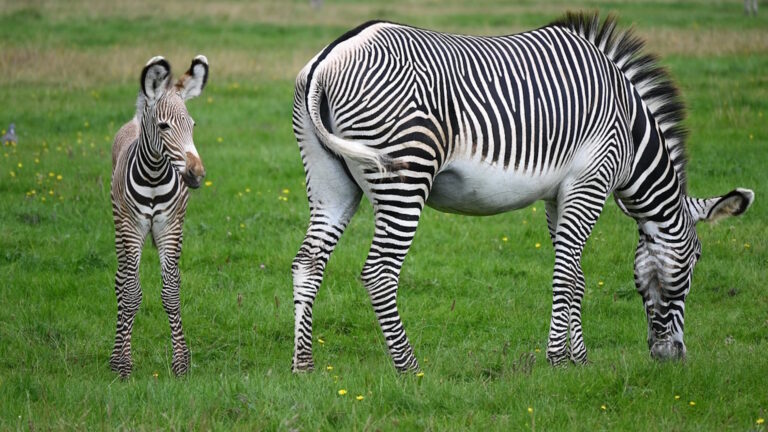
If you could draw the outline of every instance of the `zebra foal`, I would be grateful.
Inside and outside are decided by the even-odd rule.
[[[194,58],[188,71],[173,85],[170,64],[162,57],[152,57],[141,72],[136,115],[118,131],[114,140],[112,157],[113,163],[111,192],[118,266],[115,281],[117,301],[117,327],[114,347],[110,360],[110,368],[124,378],[129,376],[132,370],[131,349],[132,326],[142,298],[139,280],[139,266],[142,248],[147,235],[151,235],[158,250],[161,266],[163,287],[161,293],[163,306],[169,317],[173,353],[172,370],[178,376],[188,372],[190,357],[182,330],[179,295],[180,279],[178,265],[182,243],[182,227],[189,195],[189,188],[198,188],[206,173],[193,141],[193,123],[184,102],[199,95],[208,80],[208,59],[200,55]]]
[[[581,304],[585,289],[581,261],[584,244],[611,194],[624,212],[637,222],[639,237],[635,260],[635,283],[646,310],[650,354],[658,360],[685,357],[683,338],[684,303],[701,249],[695,228],[696,222],[743,214],[755,198],[749,189],[736,189],[725,195],[706,199],[691,198],[686,189],[684,108],[672,81],[654,58],[642,51],[643,43],[629,31],[618,30],[612,16],[601,23],[596,15],[573,14],[537,30],[509,36],[481,37],[445,34],[386,22],[368,22],[348,32],[315,56],[297,76],[294,99],[293,126],[305,170],[310,214],[308,230],[292,265],[295,318],[293,371],[312,370],[312,308],[328,259],[364,194],[374,208],[375,232],[361,275],[397,370],[419,369],[396,306],[399,275],[425,205],[449,212],[472,215],[490,215],[521,208],[541,199],[545,202],[549,232],[555,253],[552,308],[546,358],[553,364],[587,362],[581,322]]]

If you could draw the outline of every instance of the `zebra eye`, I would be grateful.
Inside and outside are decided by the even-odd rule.
[[[158,124],[159,128],[164,131],[170,129],[170,125],[166,122],[162,122]]]

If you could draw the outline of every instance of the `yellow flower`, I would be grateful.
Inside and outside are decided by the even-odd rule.
[[[333,366],[331,365],[327,365],[326,368],[327,371],[331,371],[333,370]]]
[[[318,343],[322,345],[323,344],[326,342],[321,338],[318,338]]]
[[[24,165],[20,162],[17,164],[18,168],[22,168],[23,166]]]
[[[245,191],[246,193],[250,193],[251,191],[251,189],[250,188],[246,188]]]
[[[10,175],[11,177],[15,177],[16,175],[14,171],[10,171]]]
[[[154,372],[153,375],[153,376],[156,380],[159,376],[158,372]]]
[[[61,174],[60,174],[56,176],[56,179],[59,181],[63,179],[61,178],[63,178]]]
[[[535,208],[534,206],[532,209],[533,212],[536,212],[537,210],[536,206]]]
[[[603,281],[599,281],[598,284],[598,286],[603,286],[604,284],[604,282]]]
[[[508,241],[508,237],[504,236],[503,235],[502,240],[503,242],[507,242]]]
[[[540,248],[541,246],[541,244],[537,242],[535,245],[535,248]]]
[[[54,195],[54,191],[53,190],[49,190],[49,195]]]
[[[752,140],[753,140],[754,137],[753,134],[749,134],[749,139]]]
[[[50,177],[55,177],[55,173],[51,172],[49,172],[48,175]]]
[[[89,122],[87,121],[84,122],[84,127],[87,128],[90,126]]]
[[[535,348],[534,351],[534,352],[539,353],[540,351],[540,349],[539,348]]]
[[[695,406],[696,404],[696,402],[692,401],[690,401],[689,404],[691,406]]]
[[[213,185],[213,182],[209,180],[210,181],[205,181],[205,186],[209,187]]]
[[[533,413],[533,409],[532,407],[528,407],[527,409],[528,413]]]
[[[240,226],[241,229],[244,229],[245,228],[245,224],[241,223]]]
[[[606,409],[607,411],[607,409],[606,405],[602,404],[600,408],[605,411]]]
[[[207,99],[207,103],[209,104],[213,103],[214,99],[212,97],[208,97]]]
[[[289,194],[290,192],[290,190],[286,188],[284,188],[283,190],[282,188],[282,193],[285,194]]]
[[[745,243],[744,245],[744,249],[745,248],[749,249],[751,247],[749,243]]]
[[[343,389],[339,389],[341,390],[338,390],[338,394],[341,396],[345,395],[347,394],[347,390]]]
[[[759,418],[756,420],[756,424],[760,425],[764,423],[764,419],[763,418]]]
[[[424,372],[419,372],[415,375],[419,378],[423,378],[424,376]]]
[[[223,138],[221,137],[217,137],[217,142],[219,143],[223,142]]]
[[[356,400],[361,401],[364,399],[364,396],[360,395],[357,395],[356,398]]]
[[[678,395],[676,395],[674,396],[675,400],[679,400],[680,398],[680,396]]]
[[[35,158],[34,161],[36,164],[39,164],[39,158]]]

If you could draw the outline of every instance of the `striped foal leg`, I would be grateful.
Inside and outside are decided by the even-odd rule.
[[[598,182],[592,183],[574,183],[558,204],[559,218],[554,244],[555,252],[555,263],[553,277],[553,307],[547,351],[547,357],[551,364],[560,365],[570,358],[573,362],[582,364],[587,362],[587,354],[583,339],[581,321],[581,302],[583,298],[585,286],[583,272],[581,266],[581,258],[584,246],[601,212],[607,196],[606,188]],[[568,344],[568,335],[570,331],[570,350]]]
[[[155,229],[153,233],[160,261],[163,285],[161,296],[163,307],[168,316],[170,326],[173,357],[172,362],[172,371],[177,376],[183,375],[189,370],[190,362],[190,354],[184,337],[180,312],[180,274],[178,266],[181,252],[183,236],[182,228],[183,222],[183,215],[161,229]]]
[[[114,347],[110,359],[110,367],[114,372],[118,372],[122,378],[127,378],[130,374],[132,369],[131,348],[131,338],[133,322],[142,300],[142,295],[139,278],[139,266],[142,248],[146,233],[139,228],[127,223],[119,226],[116,230],[116,252],[118,264],[115,280],[115,289],[117,300],[117,323]]]
[[[303,241],[292,265],[294,309],[295,313],[294,351],[292,361],[292,372],[310,371],[314,369],[312,350],[312,310],[314,301],[323,279],[324,271],[329,258],[352,216],[356,211],[363,193],[349,178],[336,178],[333,184],[326,184],[313,176],[308,183],[308,193],[310,205],[310,223]]]

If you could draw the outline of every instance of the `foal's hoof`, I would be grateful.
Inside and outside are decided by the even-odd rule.
[[[686,349],[683,343],[669,340],[658,340],[653,345],[650,350],[651,357],[657,361],[684,360],[686,353]]]
[[[567,349],[559,351],[550,351],[548,350],[546,355],[547,359],[551,366],[556,367],[563,367],[567,365],[570,358],[570,356]]]
[[[172,370],[175,376],[179,377],[184,375],[188,372],[190,365],[190,354],[187,348],[185,350],[177,354],[175,354],[172,363]]]
[[[122,357],[118,357],[112,356],[109,363],[111,371],[118,373],[121,379],[128,379],[132,371],[132,362],[130,358]]]
[[[314,372],[314,362],[311,360],[307,361],[297,361],[293,362],[291,369],[294,374]]]

